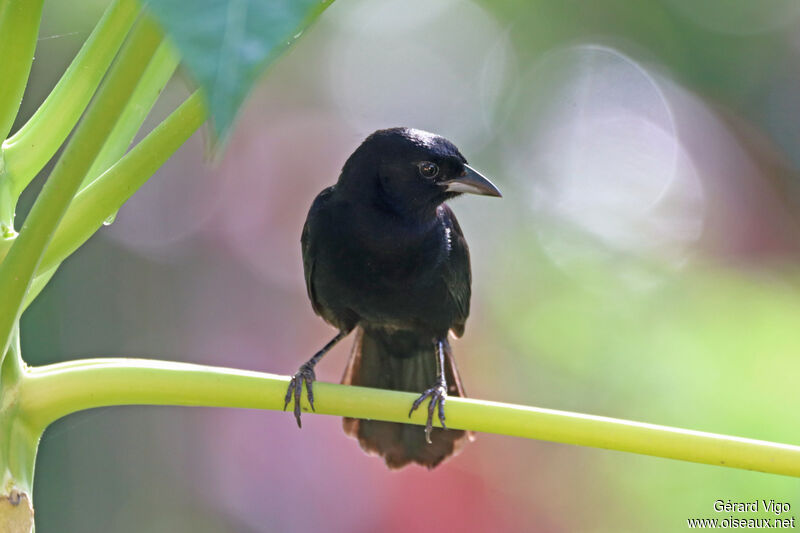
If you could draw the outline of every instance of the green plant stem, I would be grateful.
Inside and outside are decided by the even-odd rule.
[[[11,137],[4,142],[2,147],[6,171],[13,184],[13,192],[16,198],[56,152],[74,126],[86,107],[131,27],[139,10],[137,0],[116,0],[108,8],[90,36],[51,93],[25,125]]]
[[[98,168],[107,169],[122,156],[157,99],[162,89],[174,72],[179,60],[170,44],[162,40],[160,30],[152,19],[144,18],[135,28],[86,117],[99,116],[105,120],[95,122],[84,120],[78,128],[86,127],[97,132],[102,121],[104,133],[113,121],[114,127],[106,137],[94,132],[93,139],[105,140],[101,149],[98,142],[86,155],[97,154],[81,185],[94,180]],[[48,265],[47,270],[36,274],[23,304],[23,310],[35,299],[57,270],[60,261],[54,265]],[[143,62],[147,57],[151,58],[145,69]],[[121,108],[127,98],[127,104]],[[100,110],[93,115],[94,110]]]
[[[10,180],[5,179],[0,171],[0,241],[9,241],[17,236],[14,227],[14,215],[16,203],[16,199],[13,194]],[[4,254],[0,250],[0,262]],[[3,248],[2,242],[0,242],[0,248]]]
[[[84,144],[84,155],[91,164],[86,170],[81,184],[85,183],[104,146],[118,123],[124,110],[131,101],[136,87],[163,38],[160,28],[152,18],[145,16],[135,25],[84,117],[81,121],[73,138],[81,136],[86,129],[86,140],[92,140]]]
[[[201,96],[196,92],[190,97],[111,168],[81,191],[73,200],[41,262],[38,273],[45,273],[62,261],[92,235],[102,224],[105,219],[119,209],[200,126],[205,121],[206,111]]]
[[[5,139],[11,128],[18,112],[27,82],[37,41],[43,3],[43,0],[0,0],[0,58],[2,58],[2,82],[0,82],[0,142]],[[0,253],[6,244],[17,235],[14,229],[14,216],[17,199],[10,174],[6,170],[4,155],[0,145]]]
[[[152,176],[155,172],[204,122],[206,113],[201,97],[196,93],[191,96],[166,119],[110,169],[75,196],[45,253],[23,303],[23,311],[44,287],[62,261],[82,244],[100,227],[106,218],[117,211],[128,198]],[[6,253],[15,239],[0,239],[0,270]]]
[[[150,43],[150,50],[144,60],[138,59],[139,50],[133,46],[126,48],[131,51],[121,58],[89,112],[75,132],[45,184],[14,243],[0,266],[0,292],[5,296],[0,302],[0,353],[5,354],[10,342],[11,333],[21,314],[29,286],[58,225],[85,175],[133,90],[132,86],[125,86],[124,82],[131,83],[131,72],[138,78],[161,38],[155,26],[155,43]],[[101,56],[105,51],[95,49],[96,44],[115,43],[116,36],[107,34],[108,29],[118,29],[121,24],[125,33],[138,8],[131,0],[121,0],[110,7],[87,42],[89,50]],[[36,125],[42,121],[36,113],[29,123],[35,125],[22,134],[23,139],[32,132],[45,135]],[[141,26],[143,30],[138,32],[140,44],[148,34],[147,27]],[[88,69],[102,76],[107,67],[106,63],[102,68]],[[73,79],[76,74],[69,71],[61,81]],[[86,45],[74,63],[82,64],[80,57],[86,50]],[[50,271],[56,265],[50,265],[41,272]],[[47,108],[47,100],[39,110]],[[115,101],[118,93],[122,103]],[[60,91],[57,85],[54,94]]]
[[[62,165],[60,160],[51,178],[56,176],[59,169],[70,176],[81,176],[80,184],[84,181],[97,157],[134,92],[136,86],[163,38],[160,28],[151,17],[143,17],[135,26],[85,115],[72,136],[62,158],[68,158],[68,164]],[[55,272],[58,265],[54,265],[41,275],[35,278],[23,301],[22,310],[36,297]],[[68,181],[72,183],[72,177]]]
[[[152,360],[110,359],[81,360],[30,369],[24,378],[20,398],[20,411],[31,427],[43,431],[48,424],[75,411],[105,406],[134,404],[232,407],[281,410],[290,377],[231,369]],[[447,427],[610,449],[701,463],[800,477],[800,447],[789,445],[555,410],[452,397],[447,402]],[[314,383],[316,413],[424,425],[426,413],[421,409],[408,419],[408,409],[417,394],[323,383]],[[304,411],[310,409],[304,396]],[[293,423],[288,414],[286,424]]]
[[[43,3],[43,0],[3,0],[0,4],[0,57],[3,61],[2,74],[2,83],[0,83],[0,140],[5,139],[12,126],[21,102],[27,82],[37,41]],[[0,174],[3,166],[0,162]]]
[[[38,297],[41,292],[50,281],[57,271],[60,265],[60,263],[48,270],[41,272],[37,271],[37,273],[32,281],[28,291],[23,302],[23,313],[31,303]]]
[[[9,235],[4,238],[0,235],[0,262],[1,264],[8,252],[15,241],[17,235],[14,233],[13,235]]]
[[[4,495],[9,494],[9,488],[30,494],[33,482],[33,473],[38,441],[41,433],[37,428],[33,430],[19,414],[19,401],[26,368],[21,356],[18,331],[16,327],[8,351],[2,363],[3,367],[0,376],[0,389],[2,393],[0,405],[0,463],[4,468],[0,473],[4,477],[0,492]]]
[[[21,357],[19,341],[19,330],[15,328],[8,352],[3,360],[0,378],[0,464],[0,531],[29,532],[33,528],[32,489],[36,456],[41,432],[37,429],[33,430],[19,414],[19,399],[24,375],[26,371]]]
[[[179,57],[169,41],[162,41],[140,78],[129,100],[83,181],[82,189],[107,170],[124,155],[162,91],[173,74],[179,62]]]

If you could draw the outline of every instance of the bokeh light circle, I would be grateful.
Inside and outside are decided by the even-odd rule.
[[[518,124],[519,144],[508,149],[506,160],[535,220],[536,231],[542,246],[554,262],[569,270],[572,264],[588,261],[612,261],[621,254],[681,262],[688,246],[700,236],[703,224],[703,191],[691,161],[680,142],[669,100],[653,75],[629,57],[611,48],[595,45],[577,45],[551,51],[538,62],[522,82],[524,97],[529,99],[528,112]]]
[[[342,116],[357,131],[368,131],[393,126],[411,126],[443,134],[473,150],[488,143],[496,133],[495,116],[498,101],[513,69],[515,59],[509,37],[490,14],[476,4],[450,1],[430,3],[423,0],[366,2],[357,10],[358,16],[349,20],[337,19],[339,30],[327,52],[330,95]]]

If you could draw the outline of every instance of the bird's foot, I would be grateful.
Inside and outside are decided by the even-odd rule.
[[[446,429],[444,407],[447,396],[447,389],[445,383],[441,383],[423,392],[421,396],[415,400],[409,412],[409,417],[423,402],[426,398],[430,398],[427,421],[425,428],[426,443],[431,444],[430,436],[433,428],[433,424],[434,412],[438,410],[438,416],[441,423],[442,427]]]
[[[306,363],[304,363],[290,381],[285,398],[284,412],[293,396],[294,396],[294,415],[296,419],[298,427],[302,428],[301,419],[301,399],[303,382],[305,382],[307,391],[307,395],[312,411],[314,411],[314,401],[312,385],[316,378],[313,366]]]

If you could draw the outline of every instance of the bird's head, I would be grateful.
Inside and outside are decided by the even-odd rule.
[[[343,169],[339,184],[361,198],[382,203],[400,212],[424,212],[435,208],[443,202],[460,194],[466,193],[500,197],[500,192],[489,180],[470,167],[458,149],[449,141],[441,136],[420,130],[407,128],[393,128],[377,131],[370,135],[349,158]]]

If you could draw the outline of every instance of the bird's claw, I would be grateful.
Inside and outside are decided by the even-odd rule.
[[[430,437],[433,427],[433,417],[438,405],[438,415],[442,428],[446,429],[444,407],[447,396],[447,390],[445,384],[439,384],[424,391],[420,397],[415,400],[409,412],[409,417],[423,403],[426,398],[430,398],[428,409],[428,414],[425,430],[426,443],[432,444]]]
[[[285,399],[284,412],[293,396],[294,398],[294,414],[299,428],[302,428],[301,419],[301,405],[302,387],[304,381],[306,383],[307,395],[312,411],[314,411],[314,401],[312,384],[315,380],[315,373],[312,366],[307,364],[303,364],[298,371],[292,378],[290,382],[286,394]]]

